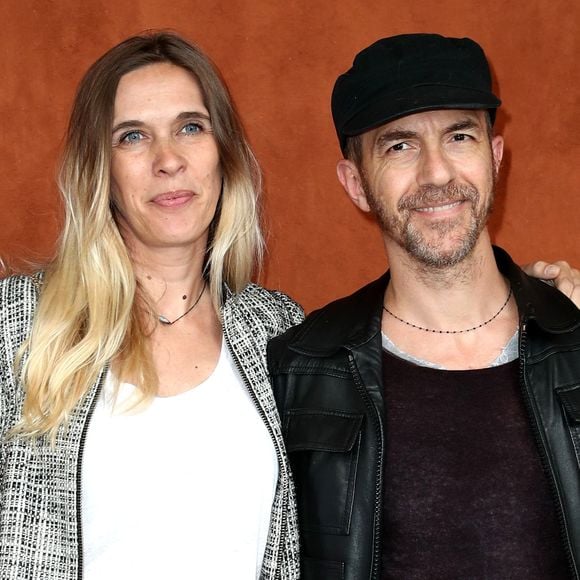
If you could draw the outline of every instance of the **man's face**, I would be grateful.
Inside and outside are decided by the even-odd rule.
[[[360,208],[375,213],[383,231],[388,251],[401,249],[419,263],[430,268],[443,268],[455,265],[469,255],[485,225],[493,203],[493,188],[503,149],[502,137],[490,139],[485,112],[481,111],[457,110],[437,110],[410,115],[386,124],[362,135],[362,166],[358,171],[361,192]]]

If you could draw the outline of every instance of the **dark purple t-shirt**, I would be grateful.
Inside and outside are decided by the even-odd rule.
[[[492,368],[464,371],[447,371],[418,366],[384,351],[383,359],[386,411],[386,440],[384,500],[383,580],[475,579],[480,580],[549,580],[570,578],[557,523],[556,512],[525,410],[518,382],[518,361]]]

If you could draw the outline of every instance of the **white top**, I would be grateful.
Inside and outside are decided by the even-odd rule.
[[[88,429],[82,464],[82,531],[85,580],[158,580],[162,579],[239,580],[258,579],[267,536],[278,473],[276,453],[269,434],[236,370],[227,348],[222,344],[218,364],[211,376],[195,388],[176,396],[155,399],[146,409],[137,412],[120,409],[134,391],[133,385],[122,384],[113,410],[112,381],[108,376]]]

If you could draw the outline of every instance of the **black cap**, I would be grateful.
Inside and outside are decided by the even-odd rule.
[[[332,95],[332,114],[341,148],[344,152],[347,137],[358,135],[392,120],[417,112],[438,109],[488,109],[493,123],[496,109],[502,103],[491,91],[491,76],[489,66],[482,48],[470,38],[448,38],[434,34],[408,34],[385,38],[377,41],[356,55],[351,69],[337,78]]]

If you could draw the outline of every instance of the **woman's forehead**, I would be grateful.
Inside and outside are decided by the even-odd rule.
[[[126,74],[120,79],[115,98],[114,109],[115,122],[125,121],[129,117],[146,117],[163,115],[167,113],[176,115],[186,112],[207,113],[202,92],[198,82],[192,74],[183,68],[170,63],[156,63],[141,67]]]

